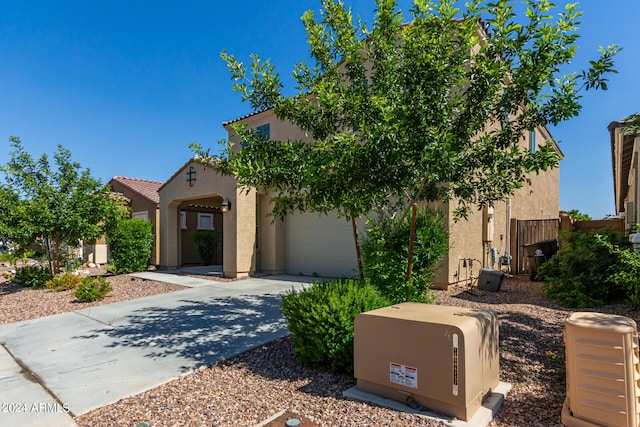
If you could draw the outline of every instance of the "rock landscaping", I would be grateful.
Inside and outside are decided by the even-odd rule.
[[[435,426],[439,423],[416,416],[343,399],[342,392],[356,383],[352,376],[330,374],[303,367],[292,353],[291,338],[284,338],[134,396],[75,418],[79,426],[133,426],[142,423],[152,426],[253,426],[282,413],[297,415],[320,426]],[[560,412],[565,397],[563,333],[564,321],[574,310],[566,309],[547,299],[540,291],[541,283],[530,281],[528,277],[508,277],[499,292],[489,292],[467,287],[455,287],[445,291],[434,291],[439,304],[493,310],[498,314],[500,323],[501,380],[512,384],[512,390],[490,426],[560,426]],[[179,286],[121,276],[108,277],[113,289],[106,299],[89,303],[78,303],[71,291],[27,290],[6,282],[0,284],[0,324],[12,322],[180,289]],[[640,312],[626,303],[599,307],[597,311],[627,316],[638,321]]]

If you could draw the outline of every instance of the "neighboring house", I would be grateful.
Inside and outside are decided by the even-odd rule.
[[[149,263],[152,265],[158,265],[160,248],[160,236],[157,231],[160,217],[158,189],[164,184],[161,182],[128,177],[116,176],[109,181],[109,185],[112,191],[124,197],[131,212],[131,217],[144,219],[151,222],[154,235],[151,258]]]
[[[335,216],[309,213],[299,213],[287,216],[283,221],[268,215],[272,208],[269,192],[244,191],[237,188],[233,177],[217,173],[214,166],[205,167],[191,159],[160,189],[161,224],[160,229],[162,245],[160,261],[161,266],[170,268],[180,265],[179,211],[192,203],[221,208],[224,201],[230,207],[222,214],[223,270],[226,277],[246,276],[254,272],[316,275],[328,277],[353,276],[358,273],[351,223]],[[435,206],[447,216],[451,250],[440,265],[436,279],[436,285],[443,287],[477,275],[479,267],[500,268],[500,257],[513,251],[518,245],[512,240],[510,227],[514,219],[556,219],[559,213],[559,168],[530,176],[532,184],[517,191],[508,202],[496,203],[494,208],[472,213],[467,220],[453,221],[454,203]],[[272,110],[263,110],[223,124],[233,141],[231,122],[242,121],[271,140],[310,140],[309,136],[292,124],[278,120]],[[547,129],[542,127],[523,137],[521,144],[531,149],[552,139]],[[365,230],[364,218],[358,223],[361,231]],[[196,178],[191,182],[186,181],[190,172]]]
[[[640,169],[639,165],[640,159],[640,130],[624,130],[625,120],[611,121],[608,127],[611,150],[616,215],[624,216],[626,229],[640,222]]]

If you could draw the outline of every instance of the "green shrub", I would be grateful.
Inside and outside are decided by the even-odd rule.
[[[14,283],[26,287],[37,289],[44,288],[46,283],[51,277],[51,275],[48,268],[34,265],[27,265],[17,269],[12,281]]]
[[[151,257],[151,253],[154,237],[151,222],[138,218],[128,219],[119,220],[107,235],[112,264],[117,274],[124,274],[146,270]]]
[[[106,294],[112,290],[110,283],[103,277],[100,276],[96,277],[86,277],[82,279],[74,294],[78,300],[88,302],[103,299],[106,295]]]
[[[378,222],[370,221],[366,237],[363,242],[363,265],[366,277],[381,290],[382,294],[394,303],[406,301],[433,302],[429,290],[436,269],[436,265],[448,251],[448,236],[445,217],[426,207],[417,211],[412,273],[411,283],[407,283],[408,260],[411,220],[411,216],[407,215],[400,225],[398,219],[385,219]]]
[[[561,234],[562,245],[560,251],[539,268],[537,275],[545,281],[542,289],[546,296],[567,307],[578,308],[595,307],[610,303],[614,298],[627,296],[633,300],[640,301],[640,282],[640,262],[637,255],[632,251],[627,237],[623,234],[615,233],[607,228],[587,233],[572,231]]]
[[[353,338],[355,317],[360,313],[389,305],[389,301],[381,295],[379,291],[366,280],[340,279],[332,282],[316,283],[300,292],[291,292],[283,297],[282,312],[288,323],[288,328],[293,338],[293,350],[302,363],[308,366],[321,368],[334,372],[353,372]]]
[[[216,259],[219,236],[215,231],[209,230],[200,230],[191,234],[191,238],[196,246],[197,253],[200,260],[203,264],[208,265],[214,264]]]
[[[46,282],[45,286],[49,289],[56,291],[63,291],[73,289],[80,283],[82,279],[79,275],[66,272],[67,273],[57,275],[52,278]]]

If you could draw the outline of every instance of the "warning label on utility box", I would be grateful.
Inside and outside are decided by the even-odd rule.
[[[417,389],[418,385],[417,372],[417,368],[396,363],[390,362],[390,382],[396,384],[402,385],[408,387]]]

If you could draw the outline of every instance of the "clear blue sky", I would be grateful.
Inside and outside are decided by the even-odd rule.
[[[114,0],[98,2],[81,0],[45,1],[4,1],[0,3],[0,128],[0,164],[8,160],[9,136],[18,136],[32,155],[51,154],[59,143],[71,150],[73,158],[104,182],[117,175],[165,181],[193,155],[187,145],[195,140],[206,147],[218,147],[217,141],[227,136],[220,122],[248,113],[249,109],[232,90],[229,76],[219,54],[223,48],[245,60],[251,52],[270,58],[282,75],[289,76],[294,63],[309,56],[300,17],[305,10],[319,8],[319,0],[171,1]],[[615,61],[619,74],[611,76],[609,91],[585,93],[581,115],[551,130],[566,156],[561,165],[561,209],[578,209],[596,218],[614,213],[611,159],[607,124],[640,110],[640,38],[639,34],[640,0],[585,1],[581,5],[584,15],[580,29],[579,52],[575,62],[576,69],[584,67],[588,59],[596,58],[598,45],[616,44],[624,48]],[[370,23],[374,1],[352,0],[355,9]],[[402,11],[408,10],[409,0],[401,0]]]

